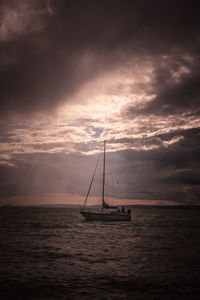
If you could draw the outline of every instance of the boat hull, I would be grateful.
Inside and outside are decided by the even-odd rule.
[[[128,214],[116,213],[111,214],[113,213],[94,212],[90,212],[80,211],[80,214],[88,221],[130,221],[131,219],[131,215]]]

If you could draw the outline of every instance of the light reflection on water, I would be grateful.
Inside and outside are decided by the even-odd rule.
[[[132,210],[132,222],[114,222],[106,223],[85,221],[79,213],[78,209],[37,207],[33,208],[19,208],[5,207],[0,210],[0,238],[1,242],[0,253],[1,267],[0,271],[1,287],[1,299],[52,299],[161,299],[198,299],[199,294],[199,277],[200,263],[198,259],[200,251],[200,211],[190,210],[166,210],[142,209]]]

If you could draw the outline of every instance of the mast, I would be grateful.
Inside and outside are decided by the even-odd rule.
[[[105,182],[105,158],[106,146],[106,142],[104,139],[104,150],[103,165],[103,180],[102,195],[102,213],[103,211],[103,206],[104,200],[104,196]]]

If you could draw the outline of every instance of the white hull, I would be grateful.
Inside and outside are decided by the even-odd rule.
[[[131,215],[120,213],[113,213],[95,212],[90,212],[80,211],[80,214],[88,221],[130,221],[131,219]]]

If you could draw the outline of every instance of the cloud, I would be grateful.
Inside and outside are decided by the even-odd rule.
[[[160,200],[177,201],[181,203],[198,203],[199,179],[199,168],[200,164],[199,155],[199,129],[193,129],[186,131],[182,131],[180,136],[176,135],[173,139],[169,134],[148,140],[151,146],[157,142],[160,146],[162,139],[169,142],[168,148],[162,146],[154,148],[150,147],[146,150],[132,150],[128,147],[119,151],[108,151],[112,148],[112,144],[108,146],[106,170],[106,197],[126,199]],[[51,151],[56,145],[46,145],[50,148],[45,148],[45,144],[41,144],[38,152],[33,149],[33,152],[17,153],[12,156],[12,160],[7,160],[14,164],[15,168],[0,165],[1,196],[12,195],[41,195],[45,193],[57,194],[58,193],[75,193],[82,196],[86,194],[89,183],[97,158],[98,153],[91,155],[85,155],[97,146],[97,144],[80,143],[73,146],[74,151],[70,152],[61,151],[61,149],[57,152]],[[99,183],[97,190],[98,181],[95,184],[95,188],[92,192],[93,195],[100,191],[102,182],[102,173],[97,176]],[[4,155],[4,160],[10,157]],[[126,141],[117,141],[123,144]],[[67,144],[65,149],[66,151],[68,147]],[[102,172],[100,168],[98,172]],[[184,136],[184,139],[179,137]]]
[[[198,17],[193,4],[180,2],[175,4],[171,2],[163,3],[140,1],[127,1],[123,3],[119,1],[100,2],[92,1],[71,3],[64,1],[44,1],[22,1],[4,2],[1,6],[2,21],[1,26],[1,61],[0,83],[1,112],[32,113],[36,111],[46,110],[50,111],[65,101],[72,101],[73,96],[83,85],[101,74],[105,74],[111,70],[127,65],[134,59],[141,62],[153,56],[158,62],[161,55],[169,55],[176,49],[177,53],[187,52],[192,53],[193,49],[198,46],[198,32],[199,26]],[[176,80],[184,75],[187,69],[186,65],[180,65],[171,76]],[[158,75],[162,75],[163,68]],[[187,18],[191,21],[186,22]]]
[[[135,105],[135,103],[131,103],[124,109],[123,113],[130,117],[140,114],[145,115],[158,115],[163,116],[187,114],[199,114],[199,99],[200,91],[198,82],[200,77],[199,68],[199,60],[198,53],[190,53],[180,52],[180,48],[178,52],[170,53],[167,55],[155,57],[152,60],[152,73],[151,77],[150,88],[145,90],[145,97],[150,100],[145,102],[141,105]],[[150,85],[146,85],[147,88]]]
[[[45,3],[47,1],[40,1],[40,3],[35,1],[31,1],[27,2],[28,1],[10,1],[2,3],[0,14],[1,12],[0,35],[0,41],[9,41],[15,39],[19,37],[43,30],[46,26],[46,22],[45,18],[48,13]]]
[[[194,202],[198,200],[198,185],[199,117],[199,21],[198,10],[194,2],[178,1],[159,2],[155,1],[74,1],[22,1],[1,1],[0,8],[1,19],[0,30],[0,153],[1,191],[2,195],[39,194],[45,191],[52,193],[85,193],[85,187],[101,144],[105,138],[108,142],[108,154],[120,179],[120,192],[115,192],[115,197],[126,199],[155,199],[176,200],[185,202],[189,199]]]

